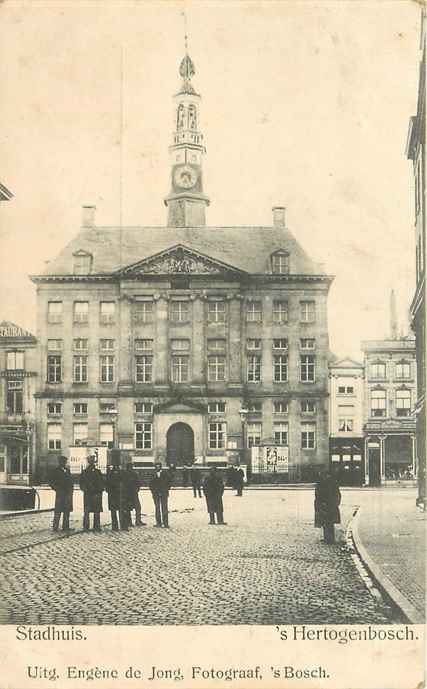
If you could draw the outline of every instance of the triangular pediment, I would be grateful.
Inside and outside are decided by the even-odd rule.
[[[126,267],[119,272],[124,275],[131,276],[158,274],[189,275],[208,274],[224,275],[232,273],[239,274],[243,272],[232,266],[195,251],[183,245],[177,245],[152,256],[148,257]]]
[[[157,413],[180,414],[190,413],[193,414],[203,414],[207,412],[207,407],[201,404],[195,402],[180,398],[171,400],[163,404],[158,405],[154,410]]]
[[[334,362],[330,364],[331,368],[363,368],[363,364],[354,360],[350,358],[345,358]]]

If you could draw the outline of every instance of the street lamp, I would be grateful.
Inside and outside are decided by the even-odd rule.
[[[246,435],[245,431],[246,419],[249,412],[249,410],[242,407],[239,411],[239,415],[241,420],[242,428],[242,448],[241,455],[242,463],[244,463],[244,455],[246,447]]]
[[[23,424],[27,442],[26,453],[26,467],[27,471],[22,473],[30,474],[30,441],[32,437],[34,425],[32,419],[30,411],[26,411],[24,417]]]

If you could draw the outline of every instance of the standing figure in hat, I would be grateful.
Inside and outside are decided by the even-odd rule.
[[[55,492],[55,500],[53,524],[52,527],[53,531],[58,531],[61,514],[63,515],[62,528],[65,532],[70,529],[69,524],[70,513],[73,509],[73,479],[71,475],[69,467],[67,465],[68,460],[64,455],[58,458],[58,466],[52,472],[50,479],[50,486]]]
[[[122,475],[123,493],[122,497],[123,501],[123,508],[127,514],[128,526],[133,526],[132,522],[131,511],[135,510],[135,526],[142,526],[146,525],[141,518],[141,505],[139,497],[139,492],[141,485],[141,483],[137,473],[134,469],[131,460],[126,465],[126,469],[124,470]]]
[[[84,505],[83,528],[85,531],[89,531],[89,514],[94,513],[93,524],[94,531],[101,531],[100,520],[100,514],[103,510],[102,505],[102,493],[104,489],[104,479],[101,472],[95,465],[96,459],[94,454],[87,458],[88,467],[82,471],[80,478],[80,487],[84,495]]]
[[[323,532],[324,536],[323,543],[332,544],[335,542],[335,530],[334,525],[341,522],[339,506],[341,501],[341,495],[338,484],[329,471],[325,471],[321,476],[315,487],[315,499],[314,503],[315,513],[315,527],[319,528],[323,527]]]
[[[108,497],[108,508],[110,511],[113,531],[118,531],[119,529],[126,531],[128,530],[128,520],[125,512],[122,508],[122,471],[119,465],[109,465],[107,469],[106,480],[106,489]]]
[[[158,461],[155,465],[155,471],[150,481],[149,485],[152,495],[155,507],[156,527],[161,527],[162,525],[166,528],[169,528],[168,519],[168,501],[170,485],[170,471],[162,469],[162,464]]]
[[[223,502],[222,498],[224,491],[224,483],[221,476],[217,471],[217,467],[211,467],[208,475],[205,479],[203,485],[203,491],[205,496],[210,520],[208,524],[215,524],[215,514],[216,516],[218,525],[225,525],[223,514]]]

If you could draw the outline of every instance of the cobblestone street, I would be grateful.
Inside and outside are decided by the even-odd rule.
[[[308,490],[247,490],[241,499],[228,490],[224,497],[227,527],[209,526],[204,499],[194,499],[190,490],[172,490],[170,501],[170,529],[155,529],[150,495],[143,490],[143,511],[148,513],[147,526],[132,529],[127,533],[113,533],[108,525],[108,512],[103,513],[102,534],[74,532],[70,537],[50,532],[52,513],[44,513],[7,519],[0,523],[0,552],[2,571],[2,596],[0,619],[2,624],[221,624],[282,624],[301,623],[324,624],[389,623],[394,621],[392,612],[368,592],[342,542],[330,547],[320,542],[321,530],[313,528],[313,492]],[[360,492],[347,490],[343,498],[341,536],[358,503]],[[81,514],[74,512],[71,526],[81,529]]]

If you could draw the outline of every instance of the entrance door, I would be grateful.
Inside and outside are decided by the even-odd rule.
[[[0,484],[3,484],[7,482],[7,446],[0,444]]]
[[[194,436],[193,431],[189,425],[184,423],[179,422],[171,426],[167,433],[167,463],[179,466],[190,463],[194,460]]]
[[[369,474],[369,486],[378,486],[381,484],[380,461],[380,448],[368,448]]]

